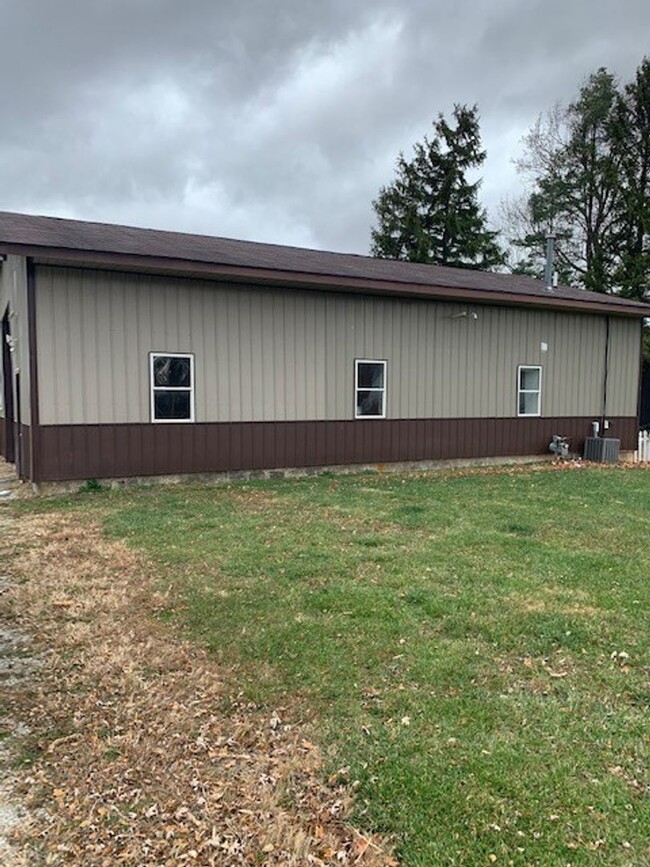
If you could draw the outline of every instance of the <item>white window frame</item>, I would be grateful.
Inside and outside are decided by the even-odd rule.
[[[543,369],[541,365],[520,364],[517,368],[516,408],[518,417],[541,417],[542,401],[542,393]],[[521,374],[522,370],[537,370],[539,373],[539,385],[538,389],[521,389]],[[520,396],[523,394],[537,394],[538,398],[538,411],[534,413],[524,413],[520,412]]]
[[[354,415],[355,419],[386,419],[387,379],[387,361],[382,359],[370,359],[362,358],[360,359],[355,359],[355,379],[354,402]],[[371,388],[359,387],[358,378],[360,364],[379,364],[383,365],[383,388]],[[382,392],[382,414],[378,415],[369,415],[359,414],[358,409],[358,391]]]
[[[187,352],[177,352],[151,351],[149,355],[150,391],[150,410],[151,422],[157,424],[185,424],[195,422],[195,373],[194,354]],[[154,363],[155,359],[161,357],[190,358],[190,387],[182,386],[173,387],[167,386],[156,386],[154,383]],[[156,418],[155,413],[155,395],[157,391],[169,391],[190,392],[190,417],[179,419],[164,419]]]

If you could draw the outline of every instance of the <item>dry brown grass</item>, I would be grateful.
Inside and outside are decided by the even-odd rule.
[[[559,592],[553,588],[546,588],[542,591],[547,598],[533,598],[524,594],[510,594],[505,600],[509,607],[515,608],[524,613],[548,613],[567,616],[591,618],[602,617],[605,612],[601,609],[571,599],[572,594],[578,597],[586,595],[576,591],[565,591]]]
[[[35,863],[99,865],[129,864],[282,865],[359,863],[367,866],[397,864],[378,840],[365,837],[345,823],[352,801],[353,786],[325,780],[319,750],[306,737],[297,706],[265,711],[244,701],[237,693],[233,672],[221,669],[206,654],[155,615],[167,602],[151,585],[151,564],[122,544],[104,539],[97,528],[72,515],[49,514],[23,517],[12,524],[2,543],[2,555],[14,582],[4,609],[33,638],[45,661],[29,686],[16,687],[9,697],[12,716],[30,727],[22,748],[33,756],[33,764],[19,773],[18,793],[30,809],[32,820],[18,831],[16,841]]]

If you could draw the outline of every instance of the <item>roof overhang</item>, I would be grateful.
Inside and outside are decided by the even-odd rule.
[[[631,302],[617,304],[607,295],[585,298],[561,298],[549,291],[548,296],[518,292],[472,289],[347,276],[308,273],[300,271],[238,266],[169,257],[146,256],[124,253],[45,247],[25,244],[3,243],[0,247],[0,253],[12,254],[30,257],[38,264],[123,271],[216,280],[253,285],[291,287],[321,291],[393,296],[474,304],[483,304],[640,318],[650,318],[650,305]]]

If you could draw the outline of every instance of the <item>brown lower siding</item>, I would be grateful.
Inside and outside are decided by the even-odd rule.
[[[554,433],[571,437],[571,450],[582,453],[585,437],[591,433],[592,418],[568,418],[419,419],[354,421],[256,422],[177,424],[59,425],[40,427],[34,481],[53,481],[317,466],[547,454],[549,441]],[[609,435],[620,438],[623,450],[634,448],[637,430],[637,418],[612,418]]]
[[[15,453],[14,458],[16,465],[16,471],[20,479],[28,481],[31,477],[31,431],[29,426],[14,423],[14,439],[15,445],[14,449]],[[7,460],[5,437],[5,419],[0,417],[0,454]]]
[[[19,439],[19,445],[17,450],[18,460],[18,466],[17,468],[19,476],[22,480],[28,480],[32,477],[31,458],[31,430],[29,426],[20,424],[18,433]]]
[[[31,431],[27,425],[14,423],[14,455],[12,461],[15,460],[18,476],[26,481],[30,479],[32,475],[31,460]],[[5,441],[5,419],[0,416],[0,455],[7,460],[7,445]]]

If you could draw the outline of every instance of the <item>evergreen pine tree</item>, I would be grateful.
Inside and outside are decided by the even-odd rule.
[[[441,113],[434,125],[435,136],[415,144],[413,160],[407,161],[402,153],[397,160],[395,181],[382,188],[373,204],[378,226],[372,229],[371,253],[375,256],[423,263],[482,269],[496,268],[504,263],[504,255],[497,242],[498,233],[488,230],[486,215],[478,201],[479,181],[469,183],[466,172],[482,166],[486,155],[481,145],[477,107],[455,105],[453,113],[455,123],[449,124]]]

